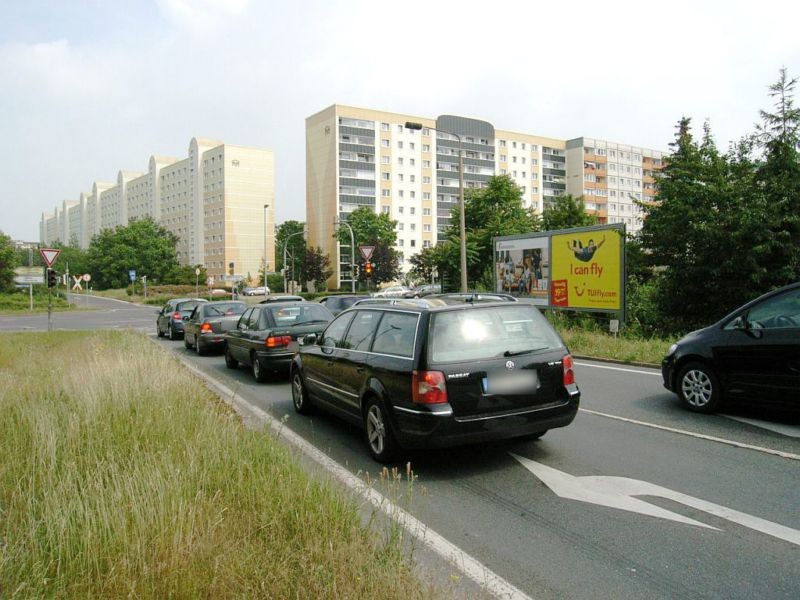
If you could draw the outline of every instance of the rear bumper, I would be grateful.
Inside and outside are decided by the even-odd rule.
[[[505,415],[480,418],[459,419],[450,413],[435,414],[420,411],[412,412],[408,409],[397,407],[393,408],[396,435],[400,444],[406,448],[436,448],[515,438],[569,425],[574,420],[579,406],[580,392],[576,390],[567,399]]]
[[[262,350],[256,352],[256,356],[260,363],[261,367],[268,370],[283,371],[288,371],[290,367],[294,353],[290,352],[260,351]]]

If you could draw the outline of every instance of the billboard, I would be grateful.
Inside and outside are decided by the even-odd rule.
[[[623,224],[614,224],[495,238],[495,290],[510,293],[544,307],[593,311],[624,312],[624,288],[625,276],[624,253],[625,229]]]

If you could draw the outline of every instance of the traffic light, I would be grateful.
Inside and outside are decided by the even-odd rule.
[[[372,273],[373,266],[371,262],[367,261],[365,265],[365,272],[368,278],[369,277],[370,277]]]
[[[235,264],[234,262],[230,262],[229,265],[229,275],[234,275],[234,268]]]
[[[57,286],[58,275],[54,269],[48,268],[47,271],[47,288],[53,288]]]

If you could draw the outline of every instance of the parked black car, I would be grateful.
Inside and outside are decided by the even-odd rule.
[[[247,309],[238,320],[236,327],[227,332],[225,336],[225,363],[228,368],[235,369],[240,363],[250,366],[255,381],[264,382],[271,372],[288,371],[293,354],[297,351],[305,336],[310,333],[320,334],[334,317],[328,309],[316,303],[304,302],[260,303],[260,304]]]
[[[516,437],[538,438],[550,429],[568,425],[577,414],[580,392],[574,380],[573,362],[564,343],[535,306],[521,303],[447,303],[419,299],[358,305],[340,314],[317,339],[310,335],[292,361],[291,374],[293,402],[297,413],[307,413],[319,406],[363,427],[369,451],[378,462],[391,461],[405,448],[438,447]]]
[[[183,320],[189,316],[194,308],[197,304],[207,302],[206,300],[197,298],[179,298],[169,300],[165,306],[158,313],[156,326],[158,338],[166,336],[171,340],[180,339],[183,335]]]
[[[225,339],[224,334],[237,325],[239,318],[247,308],[246,303],[239,301],[216,301],[201,303],[196,306],[189,317],[183,321],[184,333],[184,344],[187,349],[194,348],[198,355],[205,355],[210,348],[224,348]]]
[[[665,387],[678,395],[688,409],[696,412],[707,413],[716,411],[727,401],[756,402],[763,405],[787,405],[791,408],[800,408],[800,281],[766,294],[744,305],[713,325],[691,333],[672,345],[662,363],[662,374]]]
[[[449,303],[458,302],[518,302],[519,299],[510,294],[499,292],[458,292],[434,294],[429,294],[424,297],[427,299],[439,299]]]
[[[326,296],[318,299],[318,302],[330,310],[332,314],[336,315],[350,307],[358,301],[370,297],[369,295],[343,295],[338,295]]]

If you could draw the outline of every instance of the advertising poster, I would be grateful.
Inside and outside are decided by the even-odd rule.
[[[622,232],[616,228],[563,233],[552,236],[551,306],[566,308],[578,308],[611,311],[618,311],[622,309],[621,271],[622,265]]]
[[[549,301],[550,262],[549,249],[549,240],[547,236],[508,240],[498,240],[495,245],[495,281],[496,291],[508,293],[518,297],[530,298],[534,304],[548,305]]]

